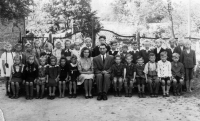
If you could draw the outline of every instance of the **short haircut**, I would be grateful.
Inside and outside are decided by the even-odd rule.
[[[77,56],[76,55],[72,55],[71,57],[71,61],[72,59],[76,59],[77,61]]]
[[[18,55],[15,55],[13,59],[15,60],[18,59],[21,61],[21,56],[17,54]]]
[[[119,55],[115,55],[114,59],[118,58],[118,56],[121,60],[121,56]]]
[[[66,39],[65,43],[66,45],[66,42],[70,42],[71,44],[71,40],[70,39]]]
[[[136,59],[138,60],[141,59],[143,60],[143,57],[139,55],[139,57],[138,55]]]
[[[88,41],[91,42],[93,40],[89,37],[88,37],[84,39],[86,40],[84,41]]]
[[[132,44],[133,45],[137,44],[138,45],[137,41],[133,41]]]
[[[98,39],[104,38],[102,39],[106,39],[106,36],[102,35],[98,37],[100,38]]]
[[[131,57],[132,59],[132,55],[131,54],[127,54],[126,57],[126,58]]]
[[[173,57],[179,58],[181,56],[177,53],[173,53],[172,56]]]
[[[51,56],[50,59],[51,62],[54,58],[57,63],[57,58],[55,56]]]
[[[101,44],[100,45],[100,46],[104,46],[107,47],[107,45],[103,43]]]
[[[28,58],[29,60],[32,56],[33,58],[36,57],[32,54],[28,56]]]
[[[167,56],[167,51],[164,51],[160,53],[160,56]]]
[[[61,60],[65,60],[65,63],[67,61],[66,57],[62,57],[60,58],[60,62],[61,64]]]
[[[46,61],[46,58],[44,57],[40,57],[40,59],[38,60],[42,61],[42,60]]]
[[[117,44],[117,41],[111,41],[110,44],[111,45]]]
[[[80,57],[83,58],[84,58],[84,51],[87,50],[89,51],[89,55],[88,58],[92,57],[91,56],[91,52],[89,48],[88,47],[84,47],[81,51]]]
[[[155,54],[153,53],[149,53],[149,57],[150,57],[154,56],[155,58]]]
[[[128,46],[127,45],[123,45],[122,48],[127,48],[128,50]]]

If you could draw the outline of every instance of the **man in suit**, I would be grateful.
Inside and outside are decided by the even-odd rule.
[[[166,49],[168,58],[166,59],[171,62],[173,61],[172,58],[172,54],[174,53],[175,49],[175,38],[174,40],[173,38],[169,40],[170,47]]]
[[[147,62],[149,62],[149,54],[152,53],[152,50],[150,50],[150,42],[149,41],[145,41],[144,44],[145,49],[140,50],[140,55],[143,57],[145,65]]]
[[[132,61],[135,65],[136,63],[137,57],[140,56],[140,53],[138,49],[138,43],[135,41],[132,43],[133,51],[129,52],[132,56],[133,58],[131,59],[133,59]]]
[[[98,95],[97,100],[107,100],[107,92],[110,86],[110,79],[111,67],[113,63],[114,60],[112,55],[111,57],[109,54],[106,54],[107,51],[106,44],[101,44],[99,47],[100,55],[99,55],[95,57],[94,56],[93,62],[94,68],[94,72],[96,76],[97,87],[98,91]]]
[[[179,61],[181,61],[183,51],[185,50],[184,44],[183,39],[184,41],[184,38],[180,38],[182,39],[179,39],[178,46],[176,48],[175,46],[174,53],[178,53],[180,56],[180,57]]]
[[[166,50],[162,48],[162,39],[158,39],[155,41],[156,47],[153,51],[156,56],[156,61],[157,63],[160,59],[161,61],[160,57],[160,53]]]
[[[99,41],[100,45],[103,44],[105,44],[107,49],[106,53],[107,52],[110,51],[110,46],[106,44],[106,37],[103,35],[99,37]],[[100,54],[99,47],[100,46],[96,46],[96,48],[95,46],[92,53],[92,57],[98,56]]]

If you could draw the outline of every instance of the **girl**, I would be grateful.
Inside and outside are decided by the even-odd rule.
[[[24,68],[24,73],[23,71],[24,75],[24,79],[23,83],[25,83],[26,87],[26,99],[33,99],[33,82],[35,82],[38,77],[38,68],[37,64],[34,63],[34,57],[33,55],[29,55],[27,64],[26,65]]]
[[[9,43],[6,43],[4,47],[5,51],[2,55],[1,57],[2,61],[2,72],[1,76],[6,78],[6,95],[10,97],[10,88],[8,88],[9,86],[9,78],[11,74],[11,68],[14,62],[13,63],[13,59],[15,55],[12,51],[11,53],[12,47],[13,46]]]
[[[14,48],[15,48],[15,55],[19,55],[21,59],[21,61],[23,56],[22,49],[22,45],[19,43],[17,43]]]
[[[63,98],[65,95],[66,82],[68,79],[68,67],[66,62],[66,58],[64,57],[63,56],[60,60],[60,69],[59,84],[59,91],[60,95],[59,98]]]
[[[51,56],[50,59],[51,66],[50,64],[47,72],[47,81],[49,89],[49,94],[48,99],[54,99],[55,97],[55,92],[57,84],[57,83],[59,79],[60,70],[58,65],[56,65],[57,61],[57,58],[55,56]]]
[[[70,48],[71,44],[71,40],[69,39],[68,38],[65,42],[65,49],[62,50],[61,55],[65,57],[66,57],[67,61],[70,61],[71,56],[71,52],[72,50]]]
[[[25,65],[21,64],[21,57],[18,55],[17,54],[14,58],[14,63],[12,67],[11,66],[11,70],[10,81],[13,94],[12,98],[11,96],[12,99],[16,98],[16,99],[20,96],[18,95],[19,93],[19,86],[22,81],[23,74],[23,70],[24,66]]]
[[[48,44],[44,45],[44,51],[45,52],[41,53],[41,56],[45,56],[46,58],[47,65],[48,64],[50,64],[50,58],[52,55],[52,50],[50,49]]]
[[[40,66],[38,68],[38,78],[36,83],[37,95],[36,99],[43,99],[44,91],[45,86],[46,78],[47,65],[45,65],[46,63],[46,58],[45,57],[41,57],[40,60]],[[41,94],[39,98],[40,91],[41,89]]]
[[[39,64],[40,57],[42,50],[40,47],[40,40],[36,39],[38,40],[35,40],[35,44],[33,49],[33,53],[35,53],[36,58],[36,62],[39,66]]]
[[[57,59],[57,64],[59,64],[61,56],[62,48],[62,46],[61,41],[57,41],[56,43],[56,47],[53,51],[52,53]]]
[[[69,98],[76,98],[76,89],[77,79],[79,74],[77,64],[77,57],[74,55],[72,55],[71,59],[71,63],[69,65]],[[72,95],[72,87],[74,92]]]
[[[81,58],[79,62],[78,63],[78,69],[81,74],[79,78],[78,85],[80,85],[84,82],[85,93],[85,97],[86,99],[88,98],[92,98],[92,93],[91,93],[93,81],[94,74],[92,73],[94,73],[93,70],[93,61],[91,55],[90,49],[86,47],[85,46],[82,50],[81,54]]]
[[[76,56],[78,61],[79,61],[80,57],[81,49],[80,50],[81,43],[79,42],[75,42],[74,45],[74,49],[72,50],[72,54]]]

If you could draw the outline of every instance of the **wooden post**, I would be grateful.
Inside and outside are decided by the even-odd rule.
[[[138,49],[140,50],[140,32],[137,32],[136,35],[136,41],[138,42],[138,46],[139,48]]]

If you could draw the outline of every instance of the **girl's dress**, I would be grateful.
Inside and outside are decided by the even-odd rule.
[[[47,65],[41,66],[41,64],[38,68],[38,79],[37,84],[40,85],[44,85],[46,80],[47,70],[48,65],[47,67]]]
[[[12,67],[12,78],[11,82],[16,82],[21,83],[23,78],[23,73],[24,65],[23,64],[17,65],[14,64]],[[18,68],[17,69],[17,67],[18,67]]]
[[[58,81],[67,81],[65,80],[67,77],[68,72],[68,68],[67,63],[65,66],[61,66],[60,64],[60,78],[59,76],[60,80]]]
[[[15,56],[15,53],[11,52],[4,52],[1,57],[2,61],[4,60],[5,64],[7,63],[8,65],[8,67],[5,67],[6,74],[4,74],[3,68],[2,66],[1,76],[4,77],[10,77],[11,72],[11,68],[14,62],[13,60]]]
[[[55,80],[58,76],[60,73],[60,67],[57,65],[54,66],[50,65],[49,64],[47,75],[48,73],[48,86],[56,86],[57,84],[56,80]]]
[[[74,82],[75,81],[76,82],[78,75],[79,77],[79,73],[78,69],[77,64],[70,63],[69,66],[69,75],[71,78],[70,82],[71,81]]]
[[[24,68],[24,73],[23,71],[25,81],[28,82],[34,82],[34,80],[38,78],[38,66],[34,63],[32,64],[28,63]]]
[[[55,48],[52,53],[57,59],[57,64],[59,64],[61,56],[62,49],[59,49]]]
[[[92,58],[84,59],[86,58],[81,58],[78,63],[78,70],[83,72],[92,71],[93,71],[93,62]],[[84,81],[84,80],[89,79],[93,79],[94,78],[94,74],[81,74],[79,77],[79,79],[77,83],[77,85],[81,85]]]

